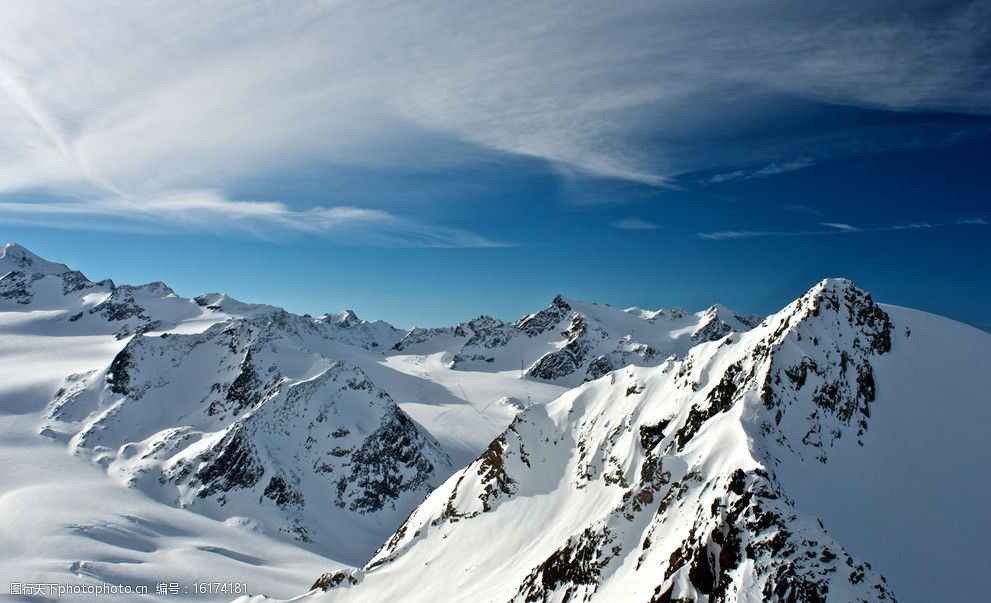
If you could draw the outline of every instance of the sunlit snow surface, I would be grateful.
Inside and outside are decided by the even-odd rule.
[[[826,464],[786,462],[776,472],[784,488],[800,507],[819,517],[834,536],[852,552],[884,573],[901,601],[977,601],[991,590],[991,544],[988,539],[986,502],[991,498],[991,436],[991,334],[939,316],[895,306],[882,305],[892,318],[894,333],[892,351],[874,361],[878,395],[862,447],[834,447]]]
[[[664,457],[664,469],[683,484],[686,498],[659,522],[638,511],[619,521],[615,510],[628,504],[625,487],[642,488],[643,445],[637,429],[670,420],[666,446],[736,361],[751,362],[762,341],[786,334],[774,359],[783,366],[809,355],[826,368],[857,360],[860,332],[829,316],[784,324],[791,306],[759,326],[719,305],[698,313],[620,310],[558,297],[545,309],[511,324],[484,317],[447,329],[400,331],[384,323],[362,321],[349,311],[313,319],[289,316],[272,306],[245,304],[216,293],[184,300],[159,282],[135,288],[95,282],[66,294],[66,269],[14,246],[0,252],[5,299],[0,299],[0,590],[7,592],[11,583],[117,583],[155,590],[158,583],[178,583],[181,591],[162,600],[229,600],[232,595],[194,593],[195,582],[245,582],[250,593],[282,600],[304,594],[324,572],[363,564],[386,541],[360,583],[309,595],[339,601],[506,601],[517,595],[542,562],[590,528],[609,527],[621,556],[607,565],[597,586],[581,585],[578,593],[602,600],[649,599],[661,576],[635,569],[638,562],[663,564],[735,472],[768,468],[797,514],[795,533],[872,565],[863,584],[886,577],[887,587],[902,601],[970,600],[991,589],[991,556],[982,527],[989,487],[987,428],[991,422],[991,335],[946,319],[894,306],[882,306],[891,320],[891,350],[870,357],[876,391],[863,433],[807,405],[809,390],[779,390],[796,401],[772,433],[760,430],[770,417],[752,392],[704,421],[682,447]],[[133,480],[131,459],[162,431],[206,429],[201,425],[169,424],[169,414],[196,421],[196,404],[217,379],[209,360],[180,369],[176,356],[141,363],[134,374],[160,391],[122,401],[107,392],[110,362],[134,336],[181,342],[226,321],[260,319],[264,329],[269,315],[314,325],[313,335],[272,340],[271,358],[290,387],[310,380],[340,361],[357,368],[374,385],[359,391],[383,392],[439,444],[437,488],[418,509],[414,507],[430,490],[396,500],[400,507],[350,521],[327,501],[310,504],[300,518],[334,532],[318,542],[297,542],[279,528],[279,509],[262,510],[249,496],[219,506],[202,503],[179,509],[156,485]],[[116,442],[107,450],[77,445],[79,430],[100,425],[100,413],[52,421],[53,402],[68,383],[82,383],[94,394],[148,416],[101,432],[95,439]],[[738,600],[757,600],[752,563],[735,572]],[[492,495],[491,458],[506,453],[507,493]],[[799,442],[810,424],[821,426],[814,450]],[[862,592],[840,581],[832,584],[833,599]],[[293,457],[291,438],[278,441],[286,460]],[[390,536],[410,510],[410,529]],[[37,276],[10,276],[26,262]],[[848,287],[838,280],[823,282],[813,290]],[[145,313],[123,318],[133,301]],[[149,352],[173,349],[155,342]]]
[[[192,593],[196,582],[245,582],[250,592],[291,596],[307,589],[317,574],[338,563],[258,532],[251,520],[222,522],[158,503],[136,491],[116,485],[102,470],[71,457],[63,445],[38,435],[42,412],[65,375],[105,367],[125,342],[108,335],[74,336],[52,329],[44,313],[0,312],[0,504],[0,588],[9,593],[10,583],[103,583],[147,586],[153,594],[158,583],[177,582],[190,592],[172,596],[168,600],[228,600],[230,595],[205,596]],[[134,597],[101,595],[100,599],[128,601]]]
[[[840,419],[813,401],[809,384],[770,380],[785,413],[778,424],[760,391],[741,384],[732,405],[703,421],[681,444],[676,441],[692,422],[691,408],[705,408],[726,375],[789,369],[802,358],[813,359],[842,384],[864,382],[857,362],[870,334],[846,323],[842,313],[813,309],[803,300],[750,332],[693,348],[687,359],[653,368],[628,368],[565,393],[560,399],[524,412],[491,451],[436,490],[355,580],[311,597],[336,602],[469,600],[474,601],[563,600],[646,601],[670,584],[675,596],[699,597],[686,566],[671,566],[702,535],[735,499],[732,475],[768,471],[783,493],[766,504],[797,515],[786,524],[796,543],[795,558],[755,555],[730,572],[730,600],[763,600],[756,563],[811,563],[828,586],[829,600],[953,601],[980,600],[989,585],[983,504],[991,493],[986,465],[991,448],[985,433],[991,422],[991,335],[937,316],[884,305],[890,323],[890,349],[869,353],[877,394],[866,414],[858,407],[852,419]],[[662,467],[670,474],[642,505],[633,504],[650,486],[644,475],[650,455],[642,442],[642,428],[664,423]],[[814,298],[816,290],[835,290],[842,301],[849,285],[834,280],[819,285],[803,299]],[[722,560],[719,545],[709,541],[713,558]],[[667,511],[653,516],[660,497]]]

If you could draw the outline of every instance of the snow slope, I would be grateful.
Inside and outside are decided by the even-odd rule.
[[[252,519],[245,518],[225,523],[155,502],[137,491],[126,489],[108,479],[105,473],[70,456],[64,447],[38,435],[44,409],[65,375],[100,369],[126,344],[112,333],[71,335],[51,312],[0,309],[0,542],[0,582],[5,593],[12,582],[94,584],[109,583],[148,587],[154,593],[157,582],[178,582],[190,588],[194,582],[221,581],[247,582],[248,591],[289,596],[310,584],[313,574],[336,562],[267,536]],[[208,596],[182,593],[168,600],[226,600],[230,595]],[[101,600],[133,601],[134,597],[102,595]]]
[[[176,387],[156,402],[150,394],[136,413],[122,400],[108,400],[107,390],[121,384],[105,379],[115,360],[137,349],[162,354],[172,344],[186,352],[199,346],[179,343],[206,342],[228,327],[302,320],[272,306],[245,304],[221,294],[206,294],[192,300],[179,297],[161,282],[135,288],[106,281],[95,282],[61,264],[47,261],[16,244],[0,246],[0,531],[4,545],[0,554],[0,582],[116,582],[153,587],[157,581],[179,582],[189,589],[194,582],[231,581],[246,583],[250,592],[281,593],[285,597],[303,588],[328,564],[343,566],[341,561],[307,551],[278,529],[283,525],[247,506],[210,515],[204,501],[191,512],[181,502],[162,495],[169,485],[147,478],[161,458],[153,454],[141,459],[155,444],[155,427],[178,421],[173,427],[186,436],[198,427],[180,419],[178,407],[203,398],[186,398],[187,388],[195,389],[195,373],[214,384],[232,353],[200,356],[185,371],[158,356],[144,368],[166,365],[133,377],[135,387],[174,380]],[[401,332],[381,324],[327,317],[302,322],[346,348],[364,349],[392,345]],[[368,535],[356,521],[350,534],[337,533],[341,547],[325,547],[362,560],[409,510],[402,508],[392,522],[377,522]],[[375,390],[345,388],[343,404],[365,408],[363,429],[388,416],[403,422],[401,411]],[[311,353],[314,380],[332,390],[335,379],[350,383],[361,371]],[[294,433],[271,445],[293,459],[301,447]],[[242,433],[260,424],[278,425],[277,412],[266,418],[239,417]],[[277,481],[265,502],[293,502],[293,494],[281,492]],[[176,498],[197,496],[186,480]],[[69,454],[66,448],[98,461],[94,467]],[[178,598],[203,600],[204,596],[184,591]],[[80,432],[85,430],[95,445],[87,447]],[[363,497],[354,494],[346,489],[348,503]],[[401,447],[401,440],[382,437],[392,445]],[[217,594],[210,599],[229,599],[231,595]],[[331,434],[345,425],[327,426]],[[288,362],[298,361],[303,354],[297,353]]]
[[[871,407],[870,427],[863,436],[864,448],[837,448],[830,452],[829,463],[803,463],[786,456],[776,472],[783,487],[799,506],[821,518],[829,530],[851,551],[882,569],[902,601],[978,600],[991,590],[991,548],[982,525],[983,503],[991,497],[991,473],[986,464],[991,455],[987,431],[991,423],[991,335],[967,325],[916,310],[883,305],[893,324],[892,351],[873,361],[878,400]]]
[[[136,287],[99,282],[12,244],[0,249],[0,581],[141,584],[247,581],[248,591],[282,599],[305,592],[319,575],[321,588],[303,597],[337,601],[426,600],[461,601],[894,600],[975,600],[988,590],[991,556],[980,528],[987,484],[991,335],[930,314],[879,304],[844,279],[826,280],[764,322],[717,305],[702,312],[624,310],[558,297],[545,309],[510,323],[483,317],[450,328],[398,330],[386,323],[363,321],[350,311],[311,318],[213,293],[186,300],[160,282]],[[169,599],[203,599],[188,591]]]
[[[977,600],[985,590],[984,568],[991,559],[980,533],[980,502],[989,495],[984,464],[990,448],[979,427],[987,424],[989,335],[936,317],[879,305],[845,280],[826,280],[753,330],[694,347],[683,357],[652,368],[625,368],[568,392],[552,403],[527,409],[470,465],[453,476],[417,509],[363,570],[325,573],[310,598],[333,601],[626,601],[893,600]],[[952,544],[952,556],[928,564],[928,551]]]
[[[102,466],[121,484],[139,488],[155,498],[220,519],[247,515],[333,558],[360,564],[383,536],[383,526],[396,526],[420,500],[454,470],[435,440],[411,420],[357,365],[336,359],[334,333],[327,325],[280,311],[251,319],[234,319],[214,326],[201,334],[169,334],[134,337],[105,369],[69,378],[49,408],[43,434],[69,443],[72,450]]]
[[[510,323],[484,316],[451,328],[410,330],[393,347],[394,351],[425,354],[447,352],[451,368],[487,372],[519,371],[519,375],[572,387],[627,365],[651,366],[659,364],[671,355],[682,355],[695,344],[720,338],[731,332],[747,331],[760,321],[760,317],[739,315],[719,304],[697,314],[688,314],[679,310],[651,312],[637,308],[619,310],[606,305],[589,304],[558,295],[547,308]]]

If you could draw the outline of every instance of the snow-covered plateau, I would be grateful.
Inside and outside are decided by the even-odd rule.
[[[244,584],[250,600],[475,602],[979,601],[991,591],[991,546],[985,526],[991,452],[991,334],[932,314],[883,304],[845,279],[825,279],[770,317],[748,316],[716,304],[703,311],[620,309],[557,296],[544,308],[511,323],[485,316],[451,327],[401,329],[345,311],[311,318],[213,293],[184,299],[162,283],[133,286],[98,281],[11,243],[0,247],[0,599],[35,601],[45,596],[14,594],[28,584],[126,585],[133,594],[103,594],[105,600],[232,600],[240,591],[201,593],[197,583]]]

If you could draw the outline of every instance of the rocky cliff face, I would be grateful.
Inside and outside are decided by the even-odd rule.
[[[108,476],[161,502],[272,534],[356,567],[323,575],[310,597],[339,601],[428,600],[573,601],[892,601],[882,569],[901,594],[968,601],[981,591],[987,546],[975,526],[973,501],[988,498],[983,466],[991,337],[968,326],[910,309],[877,305],[870,296],[843,279],[824,280],[778,313],[760,321],[716,305],[702,312],[623,310],[556,297],[547,308],[511,323],[484,316],[451,328],[398,331],[386,323],[365,321],[349,311],[312,318],[211,293],[184,300],[161,282],[135,287],[90,279],[15,245],[0,246],[0,307],[15,342],[57,355],[66,341],[97,360],[63,366],[100,367],[65,379],[45,411],[40,432],[104,469]],[[917,564],[916,550],[956,550],[957,554]],[[30,432],[39,418],[11,396]],[[456,472],[438,443],[467,466]]]
[[[720,338],[730,333],[748,331],[760,321],[759,317],[739,315],[722,306],[714,306],[695,315],[676,310],[649,312],[638,309],[620,310],[603,305],[587,304],[557,295],[548,307],[510,323],[484,316],[451,328],[410,330],[393,346],[392,351],[408,354],[443,352],[449,353],[451,367],[457,370],[493,372],[519,370],[522,377],[569,385],[575,385],[598,378],[611,371],[628,365],[655,366],[671,354],[682,355],[695,344]]]
[[[319,549],[321,540],[332,552],[339,532],[396,524],[454,469],[434,439],[417,425],[357,365],[330,358],[339,328],[279,311],[267,315],[221,323],[200,334],[133,337],[105,371],[74,377],[57,395],[48,414],[47,433],[66,434],[74,451],[105,467],[117,480],[170,502],[220,518],[246,515],[264,520],[269,527]],[[344,547],[343,557],[361,554]]]
[[[653,368],[625,368],[571,391],[549,405],[525,410],[474,463],[454,475],[411,515],[362,572],[336,580],[337,586],[321,595],[336,601],[386,600],[395,594],[392,585],[448,579],[430,591],[429,597],[532,601],[886,601],[894,599],[883,577],[837,542],[820,521],[799,509],[778,482],[774,470],[786,455],[826,464],[837,447],[855,450],[869,426],[875,393],[871,365],[892,347],[892,325],[885,311],[849,282],[829,279],[746,334],[728,334]],[[329,575],[318,587],[336,582]]]
[[[92,282],[83,274],[64,265],[47,261],[16,244],[8,244],[0,248],[0,306],[8,304],[52,313],[51,319],[57,321],[62,330],[78,333],[113,333],[121,340],[133,334],[175,327],[180,322],[197,318],[207,313],[190,300],[178,296],[162,282],[156,282],[140,286],[116,285],[110,280]],[[228,318],[225,314],[217,313],[216,321]]]

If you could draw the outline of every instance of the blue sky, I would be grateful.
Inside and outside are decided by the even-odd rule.
[[[483,313],[509,319],[542,307],[557,293],[621,306],[702,308],[717,301],[746,312],[773,312],[824,276],[848,276],[886,302],[929,310],[991,330],[991,215],[987,174],[991,174],[991,3],[844,3],[815,7],[763,2],[736,9],[717,3],[625,3],[618,7],[501,3],[466,8],[443,4],[311,5],[293,10],[174,3],[158,11],[91,5],[41,12],[29,3],[18,5],[0,27],[0,187],[0,236],[97,277],[135,283],[163,279],[184,296],[214,290],[312,315],[347,308],[403,326],[450,324]]]

